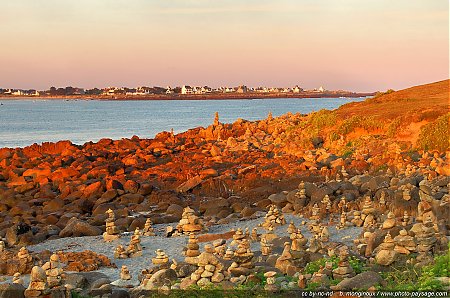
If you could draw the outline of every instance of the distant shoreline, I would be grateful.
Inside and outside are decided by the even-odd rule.
[[[9,100],[61,100],[96,100],[115,101],[138,100],[221,100],[264,99],[289,98],[337,98],[341,97],[354,98],[372,96],[376,93],[364,93],[342,92],[302,92],[300,93],[227,93],[205,94],[167,94],[158,95],[154,94],[144,95],[116,95],[112,96],[104,95],[89,95],[47,96],[22,96],[0,95],[0,99]]]

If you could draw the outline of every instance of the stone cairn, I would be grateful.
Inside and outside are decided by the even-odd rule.
[[[169,257],[163,250],[159,249],[155,250],[156,256],[155,258],[152,258],[152,264],[158,266],[163,267],[167,267],[169,264]]]
[[[411,192],[410,188],[406,187],[404,187],[402,192],[402,196],[403,200],[407,201],[411,200]]]
[[[185,234],[198,233],[204,230],[205,230],[205,228],[201,219],[196,215],[195,216],[195,211],[189,207],[187,207],[183,209],[182,217],[179,223],[176,228],[179,233],[181,234]]]
[[[295,195],[296,197],[296,198],[305,200],[307,199],[305,185],[304,181],[302,181],[299,183],[298,190]]]
[[[125,249],[122,245],[118,245],[115,250],[114,253],[114,258],[119,259],[123,259],[128,258],[128,255]]]
[[[29,253],[28,249],[25,247],[21,247],[18,252],[17,255],[20,261],[22,261],[26,263],[28,263],[32,262],[32,257]]]
[[[250,236],[251,241],[256,242],[258,242],[260,240],[260,236],[257,231],[257,230],[256,226],[255,228],[253,228],[251,233]]]
[[[297,227],[296,229],[295,225],[293,221],[291,221],[287,229],[287,233],[290,235],[297,232]]]
[[[21,247],[18,252],[17,255],[19,263],[19,270],[17,270],[21,273],[29,272],[33,266],[33,258],[29,253],[28,249],[25,247]]]
[[[131,280],[132,277],[128,268],[126,265],[122,265],[120,275],[120,279],[123,280]]]
[[[17,272],[13,275],[12,282],[15,284],[19,284],[23,285],[24,284],[24,280],[22,278],[20,273],[18,272]]]
[[[57,254],[53,254],[50,256],[50,260],[43,265],[42,268],[45,272],[47,277],[47,283],[50,288],[54,288],[57,287],[62,286],[64,275],[63,268],[62,270],[62,265],[60,262],[59,256]]]
[[[322,245],[320,241],[319,235],[317,234],[315,234],[310,240],[309,246],[307,250],[308,251],[314,253],[315,253],[322,249]]]
[[[376,223],[375,216],[374,217],[375,210],[374,205],[370,197],[371,196],[366,196],[361,212],[361,219],[364,221],[363,226],[365,228],[369,228],[373,227]]]
[[[142,256],[142,251],[143,249],[140,242],[142,241],[140,239],[141,233],[138,227],[135,231],[134,233],[131,237],[130,242],[126,249],[121,245],[117,246],[114,253],[114,257],[120,259],[137,257]]]
[[[348,178],[349,175],[344,166],[342,166],[341,170],[341,174],[344,179],[345,182],[346,180],[347,182]]]
[[[427,222],[423,223],[419,223],[419,229],[415,229],[415,237],[418,244],[417,246],[417,250],[419,254],[416,259],[420,262],[429,262],[433,260],[431,255],[437,243],[436,231],[431,219]]]
[[[223,257],[223,260],[232,260],[232,259],[234,255],[234,250],[229,247],[230,248],[227,248],[225,253]]]
[[[227,249],[226,244],[226,240],[224,239],[218,239],[213,242],[214,250],[214,252],[217,256],[222,257],[225,255]]]
[[[310,283],[317,283],[322,286],[325,285],[329,285],[329,280],[327,274],[326,275],[324,266],[320,266],[318,271],[313,273],[313,274],[310,280]]]
[[[6,251],[6,247],[4,241],[0,240],[0,254],[4,253]]]
[[[390,233],[388,232],[385,237],[382,243],[377,247],[376,252],[375,259],[376,263],[380,265],[387,266],[391,264],[395,261],[397,256],[397,252],[395,250],[395,244],[393,239],[392,238]]]
[[[298,187],[298,190],[295,195],[296,200],[294,206],[293,206],[296,213],[297,213],[301,212],[302,208],[307,204],[307,197],[306,192],[305,185],[303,181],[301,181]]]
[[[310,219],[313,220],[320,220],[320,209],[317,203],[315,203],[312,208],[311,210],[311,214]]]
[[[250,239],[250,231],[248,227],[246,227],[245,230],[244,235],[245,233],[245,238],[248,239]]]
[[[340,222],[339,223],[336,227],[337,230],[344,229],[347,225],[347,216],[346,212],[343,211],[341,214],[340,218]]]
[[[143,235],[146,236],[154,236],[156,235],[152,226],[153,223],[152,222],[150,218],[147,218],[145,224],[144,223]]]
[[[34,266],[31,271],[30,278],[30,282],[28,287],[25,291],[24,295],[28,298],[29,297],[44,297],[44,296],[49,294],[50,290],[47,283],[47,277],[46,272],[42,268],[38,266]]]
[[[382,191],[380,197],[378,201],[378,207],[381,212],[384,212],[386,210],[387,206],[386,195],[385,191]]]
[[[200,254],[198,240],[195,234],[190,234],[192,235],[189,235],[188,241],[185,251],[184,249],[185,261],[187,263],[196,265],[198,262],[197,258]]]
[[[130,242],[126,250],[128,257],[133,258],[131,257],[135,257],[142,256],[142,247],[140,243],[141,242],[140,237],[141,234],[139,228],[136,228],[134,235],[131,236]]]
[[[264,287],[265,290],[269,292],[275,292],[279,291],[279,287],[276,283],[276,277],[275,279],[276,272],[274,271],[271,271],[264,273],[264,277],[266,277],[266,284]]]
[[[354,211],[353,214],[353,219],[351,221],[352,224],[357,227],[361,227],[364,223],[363,219],[361,217],[361,212],[359,211]]]
[[[126,265],[122,265],[121,267],[120,274],[120,278],[111,283],[111,285],[122,288],[131,288],[137,285],[137,282],[136,284],[132,282],[132,277],[130,272],[127,266]],[[146,278],[145,280],[146,274],[144,278],[143,277],[143,282],[145,282]]]
[[[261,253],[263,256],[267,256],[271,254],[273,249],[273,244],[269,242],[266,238],[267,237],[261,237],[260,246],[261,244]]]
[[[254,255],[250,248],[250,242],[246,239],[245,239],[239,243],[237,249],[234,254],[232,258],[233,262],[228,269],[229,273],[234,276],[248,275],[251,273],[251,269],[254,268],[253,259]]]
[[[278,257],[274,266],[278,269],[284,274],[286,274],[289,266],[292,266],[293,258],[292,259],[291,249],[291,245],[289,242],[285,242],[283,251],[280,257]]]
[[[307,237],[306,239],[299,228],[298,230],[290,235],[291,242],[291,246],[290,251],[292,259],[293,259],[296,266],[300,266],[304,265],[304,259],[306,252],[308,240]]]
[[[349,254],[348,247],[344,247],[340,249],[338,267],[332,271],[332,275],[334,279],[342,279],[352,277],[356,274],[355,273],[353,269],[350,265],[348,260]]]
[[[373,237],[373,233],[367,231],[363,233],[363,235],[359,239],[355,239],[353,240],[354,244],[355,251],[356,251],[361,255],[368,257],[372,254],[371,247],[370,249],[369,244],[370,242]]]
[[[120,238],[120,233],[118,229],[115,225],[115,216],[114,212],[110,209],[109,209],[105,212],[108,216],[106,220],[106,230],[103,234],[103,238],[105,242],[108,242],[116,240],[116,239]]]
[[[402,226],[405,227],[410,224],[411,224],[412,220],[407,211],[405,209],[402,219]]]
[[[246,236],[240,227],[235,231],[235,232],[233,236],[232,236],[233,238],[232,243],[231,241],[230,246],[238,246],[240,242],[242,242],[245,238],[246,240]]]
[[[341,214],[346,212],[347,210],[347,203],[345,197],[343,197],[345,196],[341,197],[340,202],[339,200],[337,207],[340,214],[341,212]]]
[[[308,223],[308,227],[312,234],[320,236],[322,230],[322,226],[318,220],[311,220],[309,224]]]
[[[195,282],[199,287],[204,287],[213,283],[219,283],[224,280],[225,277],[223,273],[223,265],[216,256],[213,255],[214,250],[212,246],[207,243],[204,247],[204,251],[198,257],[198,269],[190,275],[191,280]]]
[[[323,244],[323,242],[328,242],[330,237],[330,234],[327,226],[321,226],[320,232],[319,234],[320,240]]]
[[[332,206],[332,204],[330,199],[328,195],[325,195],[322,200],[321,202],[322,206],[322,210],[326,213],[324,214],[327,215],[330,213]]]
[[[220,125],[219,118],[219,113],[217,112],[215,112],[214,123],[213,121],[213,126],[218,126]]]
[[[399,233],[394,239],[395,246],[394,250],[399,253],[408,255],[412,252],[415,252],[417,249],[416,244],[413,237],[407,234],[409,233],[404,229],[401,229]]]
[[[270,205],[269,209],[265,217],[264,221],[261,225],[262,227],[267,229],[271,226],[277,226],[286,224],[286,221],[283,214],[281,212],[275,205]]]
[[[381,227],[383,229],[389,229],[393,228],[396,224],[396,221],[394,213],[391,210],[387,215],[387,217],[383,223]]]

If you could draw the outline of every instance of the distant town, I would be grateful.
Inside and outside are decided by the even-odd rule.
[[[332,96],[330,97],[343,96],[354,97],[371,95],[374,93],[357,93],[341,90],[331,91],[321,87],[310,90],[305,90],[297,85],[293,87],[249,87],[242,85],[235,87],[225,87],[213,88],[206,86],[194,86],[184,85],[180,87],[145,87],[145,86],[133,88],[123,87],[114,87],[86,89],[77,87],[52,87],[47,90],[21,89],[12,89],[0,88],[0,96],[7,97],[46,97],[67,98],[88,97],[99,99],[176,99],[189,98],[208,99],[233,98],[282,97],[321,97]]]

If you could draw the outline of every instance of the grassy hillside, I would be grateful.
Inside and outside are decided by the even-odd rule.
[[[304,141],[304,145],[311,144],[308,140],[322,139],[325,147],[346,150],[366,144],[384,144],[388,141],[400,143],[409,148],[424,149],[436,149],[442,151],[449,150],[449,80],[418,86],[398,91],[391,90],[361,102],[347,104],[334,111],[324,110],[311,114],[296,125],[288,129],[289,133]]]

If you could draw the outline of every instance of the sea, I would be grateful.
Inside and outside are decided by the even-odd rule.
[[[11,148],[28,146],[34,143],[51,142],[62,140],[67,140],[80,145],[90,141],[97,141],[103,138],[119,139],[124,138],[130,138],[134,135],[144,138],[153,138],[158,132],[174,130],[175,134],[200,126],[205,127],[213,123],[215,111],[219,113],[220,123],[231,123],[240,118],[247,120],[258,120],[266,118],[270,111],[275,116],[279,116],[288,112],[305,114],[323,109],[334,109],[348,102],[364,100],[366,98],[297,98],[210,100],[153,100],[149,101],[129,100],[125,101],[77,100],[35,99],[26,98],[22,99],[14,99],[0,98],[0,148],[7,147]]]

